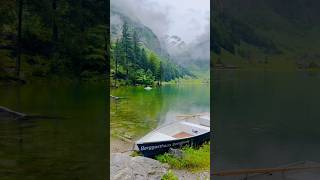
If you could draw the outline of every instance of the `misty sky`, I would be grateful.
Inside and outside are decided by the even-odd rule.
[[[195,36],[199,36],[200,34],[204,33],[206,27],[208,28],[210,13],[210,0],[148,0],[151,1],[156,2],[160,5],[167,8],[167,13],[168,11],[167,17],[169,20],[168,34],[175,34],[183,38],[187,42],[189,42],[195,38]]]
[[[121,8],[129,14],[133,14],[141,21],[146,25],[152,29],[157,35],[162,36],[167,34],[172,35],[176,35],[180,36],[183,40],[189,43],[196,39],[199,36],[209,31],[210,5],[210,0],[111,0],[111,5],[115,5]]]

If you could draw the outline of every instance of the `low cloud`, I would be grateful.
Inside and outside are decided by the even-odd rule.
[[[171,59],[182,65],[196,61],[200,61],[205,64],[207,61],[209,65],[210,53],[210,12],[204,12],[202,6],[202,10],[192,8],[180,7],[181,6],[191,6],[192,1],[168,2],[170,0],[163,0],[159,1],[151,0],[111,0],[111,10],[118,11],[128,16],[133,20],[140,22],[151,29],[158,37],[162,43],[163,47],[167,47],[168,52],[170,53]],[[165,41],[166,36],[173,31],[177,34],[169,34],[172,35],[176,35],[182,38],[182,41],[186,41],[183,38],[187,36],[189,41],[181,48],[173,48],[168,46]],[[120,18],[112,15],[111,20],[113,24],[122,23]],[[177,17],[178,15],[177,10],[184,11],[178,8],[186,8],[185,17]],[[185,26],[177,26],[177,24],[171,25],[180,21],[180,19],[184,22]],[[201,17],[208,17],[205,19],[201,19]],[[182,27],[185,30],[178,30]],[[188,19],[181,19],[188,17]],[[172,12],[175,12],[173,16]],[[163,5],[167,4],[167,6]]]
[[[140,22],[151,29],[158,37],[163,37],[168,32],[169,26],[170,21],[167,15],[170,8],[169,7],[165,7],[159,8],[160,6],[158,3],[147,0],[111,0],[111,8],[115,10],[125,14],[133,20],[139,21]]]

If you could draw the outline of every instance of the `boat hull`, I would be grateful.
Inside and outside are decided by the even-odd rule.
[[[195,147],[201,145],[205,142],[209,141],[210,139],[210,132],[208,132],[198,136],[194,136],[194,137],[180,139],[167,141],[157,142],[145,143],[137,144],[138,147],[140,152],[146,157],[154,157],[157,155],[162,154],[169,151],[170,148],[181,148],[185,146],[191,146]]]

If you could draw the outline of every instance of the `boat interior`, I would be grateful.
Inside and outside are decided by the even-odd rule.
[[[153,131],[142,138],[136,143],[158,142],[172,140],[181,139],[200,135],[206,133],[210,131],[210,116],[209,118],[203,117],[204,118],[198,117],[200,118],[194,118],[173,123],[168,124]]]

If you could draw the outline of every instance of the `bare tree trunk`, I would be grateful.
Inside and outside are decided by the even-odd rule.
[[[128,65],[127,63],[126,76],[127,84],[129,79],[129,74]]]
[[[21,36],[22,24],[23,7],[23,0],[19,0],[19,4],[18,8],[19,6],[18,13],[18,37],[17,41],[18,39],[17,46],[17,52],[16,69],[16,76],[19,77],[20,77],[20,72],[21,56],[21,48],[22,50],[21,40],[22,34]]]
[[[126,53],[125,51],[126,55],[125,54],[126,57],[126,83],[128,83],[129,77],[129,66],[128,51],[128,44],[125,44],[125,49]]]
[[[52,19],[53,23],[52,30],[52,40],[56,43],[58,39],[58,29],[56,19],[57,19],[56,16],[57,4],[57,0],[52,0],[52,7],[53,15]]]
[[[115,60],[115,77],[114,75],[115,83],[115,87],[117,87],[117,81],[118,67],[118,57],[116,57]]]
[[[213,3],[213,7],[214,9],[213,10],[220,14],[224,13],[223,12],[223,8],[224,10],[223,5],[223,0],[214,0]]]
[[[110,10],[110,2],[109,0],[105,0],[105,4],[106,10],[103,12],[105,13],[104,15],[106,24],[105,41],[105,60],[107,67],[106,66],[107,84],[107,89],[105,94],[107,95],[106,98],[106,102],[110,102],[110,95],[109,97],[110,91],[110,60],[110,28],[109,30],[110,24],[110,19],[108,14],[107,16],[107,11],[109,14]],[[107,149],[105,153],[109,155],[110,153],[110,148],[105,148]],[[106,174],[110,174],[110,168],[106,168]],[[106,114],[109,114],[110,112],[110,108],[106,108]],[[105,136],[110,143],[110,135],[109,137]],[[109,123],[106,124],[110,125]],[[107,128],[110,127],[109,125]]]

